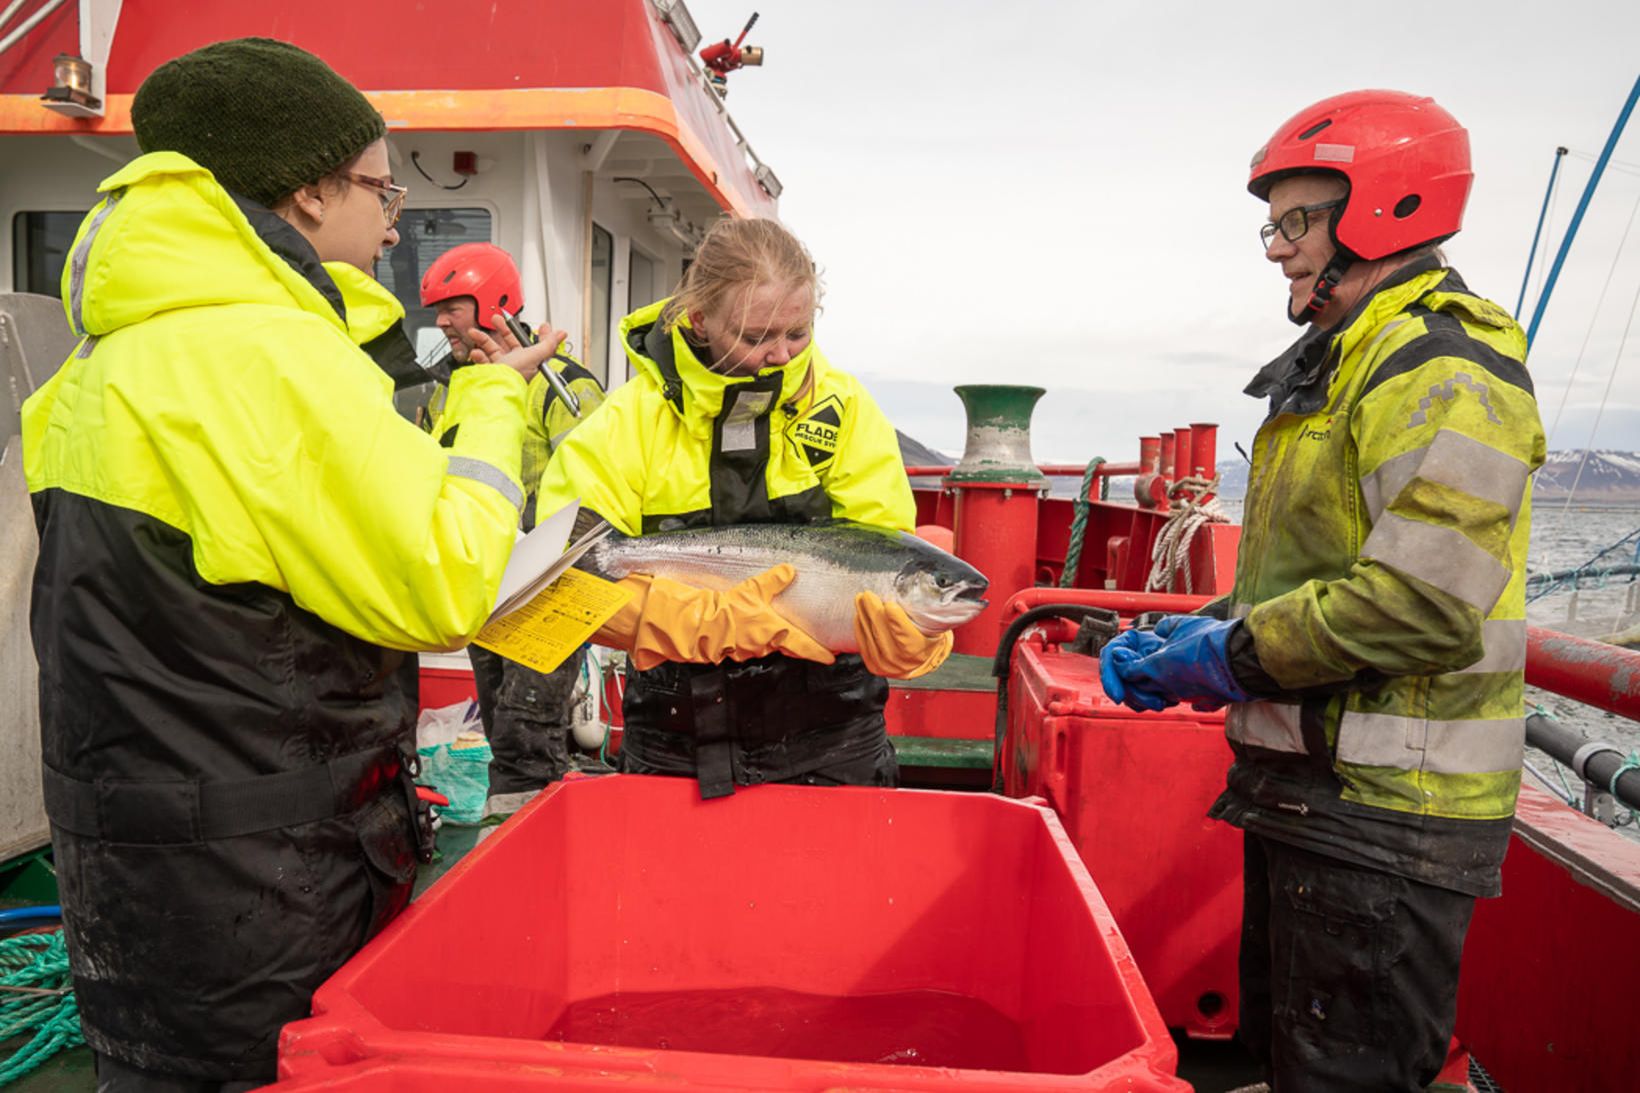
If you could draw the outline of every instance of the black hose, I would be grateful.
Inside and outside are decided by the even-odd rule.
[[[1608,792],[1628,808],[1640,810],[1640,769],[1631,768],[1617,773],[1625,764],[1625,755],[1621,750],[1599,742],[1590,741],[1579,732],[1542,713],[1533,713],[1526,718],[1526,743],[1545,752],[1557,761],[1570,768],[1582,780]]]
[[[999,680],[993,754],[993,778],[992,791],[1000,794],[1003,790],[1002,749],[1007,727],[1007,696],[1013,651],[1018,639],[1028,627],[1044,618],[1070,618],[1080,620],[1088,618],[1108,618],[1114,614],[1110,609],[1081,604],[1064,603],[1060,604],[1042,604],[1028,609],[1012,622],[1003,633],[993,660],[992,674]]]

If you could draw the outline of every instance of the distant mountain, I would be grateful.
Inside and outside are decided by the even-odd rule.
[[[1544,465],[1537,473],[1534,484],[1534,499],[1565,499],[1576,482],[1575,499],[1579,501],[1631,503],[1640,501],[1640,453],[1605,450],[1550,452]]]
[[[1585,457],[1584,449],[1561,452],[1551,452],[1534,480],[1534,498],[1542,500],[1565,499],[1575,479],[1577,486],[1575,497],[1578,501],[1617,503],[1640,503],[1640,453],[1600,450],[1587,452],[1587,462],[1579,479],[1578,470]],[[1241,458],[1218,462],[1217,469],[1221,479],[1220,495],[1227,499],[1243,498],[1247,486],[1249,465]]]
[[[939,466],[950,465],[955,462],[951,457],[923,444],[905,433],[897,430],[897,434],[903,462],[906,466]]]
[[[1238,500],[1243,498],[1247,489],[1249,464],[1239,456],[1233,459],[1221,461],[1217,464],[1216,469],[1220,477],[1219,496],[1227,500]]]

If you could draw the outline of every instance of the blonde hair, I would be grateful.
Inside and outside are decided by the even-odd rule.
[[[733,293],[755,285],[774,284],[809,289],[815,312],[819,311],[822,286],[816,265],[804,245],[782,225],[772,219],[724,219],[715,224],[703,239],[660,318],[664,328],[671,329],[686,313],[714,311]]]

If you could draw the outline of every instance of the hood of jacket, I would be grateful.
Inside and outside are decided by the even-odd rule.
[[[387,290],[362,271],[341,263],[321,263],[311,245],[293,227],[263,207],[234,198],[201,166],[177,152],[158,152],[140,156],[103,181],[98,190],[105,196],[80,225],[63,273],[62,290],[69,321],[77,333],[102,336],[175,309],[251,303],[304,310],[334,324],[358,345],[376,339],[403,318],[403,308]]]
[[[625,316],[620,326],[621,343],[634,370],[652,382],[691,433],[710,434],[714,421],[723,409],[727,388],[752,381],[754,377],[725,375],[705,367],[684,335],[689,323],[686,315],[668,333],[659,320],[669,300],[664,299]],[[780,374],[781,381],[779,404],[786,404],[817,388],[829,368],[813,339],[805,349],[785,364],[759,370],[757,379]]]

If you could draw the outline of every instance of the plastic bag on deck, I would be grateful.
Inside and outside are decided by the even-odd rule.
[[[436,789],[450,799],[450,805],[438,808],[443,817],[452,824],[475,825],[481,821],[489,790],[488,769],[492,751],[483,734],[476,701],[423,711],[418,721],[417,738],[422,770],[416,782]]]

